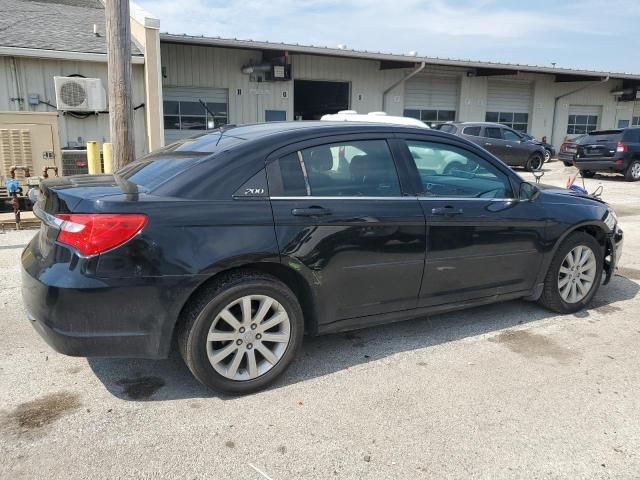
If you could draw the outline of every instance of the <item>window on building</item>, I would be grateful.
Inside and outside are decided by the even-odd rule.
[[[584,134],[588,133],[597,129],[598,119],[598,115],[569,115],[568,119],[567,134]]]
[[[208,130],[217,128],[227,123],[227,105],[224,103],[206,103],[206,109],[199,101],[165,100],[163,103],[165,129],[180,130]]]
[[[282,121],[286,121],[286,111],[284,110],[266,110],[265,113],[265,122]]]
[[[640,116],[634,116],[632,120],[632,126],[640,126]]]
[[[404,116],[418,119],[430,126],[433,127],[446,122],[455,121],[456,114],[455,110],[417,109],[404,109]]]
[[[518,131],[526,132],[528,128],[528,119],[529,115],[528,113],[506,112],[486,112],[485,121],[499,123]]]

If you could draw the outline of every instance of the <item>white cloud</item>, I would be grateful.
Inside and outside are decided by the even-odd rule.
[[[621,45],[624,31],[628,34],[623,43],[636,42],[635,26],[640,15],[640,2],[636,0],[568,0],[561,2],[550,0],[528,1],[460,0],[210,0],[137,0],[147,9],[160,18],[162,31],[200,35],[332,46],[345,42],[349,48],[398,52],[413,50],[425,55],[517,61],[525,63],[548,63],[553,60],[567,65],[578,56],[606,41]]]

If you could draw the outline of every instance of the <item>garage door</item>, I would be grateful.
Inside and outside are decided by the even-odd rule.
[[[507,125],[517,130],[526,132],[528,130],[530,110],[532,102],[532,82],[499,80],[489,80],[488,82],[487,93],[487,106],[486,121],[497,122]]]
[[[570,105],[569,109],[567,125],[567,135],[581,135],[597,129],[600,121],[602,106],[590,106]]]
[[[167,144],[186,137],[196,134],[200,131],[216,128],[228,122],[228,89],[167,88],[163,88],[163,97],[165,140]],[[205,108],[200,101],[206,104]]]
[[[455,120],[459,96],[459,78],[455,76],[430,76],[417,76],[408,80],[405,84],[405,116],[421,119],[432,126],[443,122]]]

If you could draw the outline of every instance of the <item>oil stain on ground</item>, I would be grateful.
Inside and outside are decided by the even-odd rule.
[[[528,358],[542,358],[546,357],[551,358],[561,363],[565,363],[578,354],[558,344],[554,341],[546,336],[534,333],[524,330],[507,330],[488,340],[504,345],[512,351]]]
[[[64,392],[54,393],[19,405],[11,412],[2,415],[0,422],[0,428],[4,431],[11,433],[21,433],[38,430],[43,428],[59,419],[63,416],[81,407],[80,397],[76,393]]]
[[[145,400],[149,398],[161,388],[165,385],[164,379],[154,376],[144,376],[146,377],[130,378],[124,378],[117,381],[115,384],[123,388],[123,392],[129,399],[136,400]]]

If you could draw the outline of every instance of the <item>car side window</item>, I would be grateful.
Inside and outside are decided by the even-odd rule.
[[[520,141],[521,137],[517,134],[511,130],[503,129],[503,139],[507,141]]]
[[[397,171],[387,142],[383,140],[366,140],[364,141],[351,141],[314,146],[301,151],[310,190],[312,196],[373,196],[377,197],[400,196],[401,192]]]
[[[434,197],[473,198],[513,198],[511,185],[507,176],[486,160],[465,149],[450,145],[412,140],[407,142],[407,146],[415,163],[423,188],[421,196]]]
[[[481,127],[477,126],[473,127],[465,127],[462,133],[465,135],[474,136],[480,136]]]
[[[485,127],[484,136],[490,138],[498,139],[502,139],[502,136],[501,129],[497,127]]]
[[[305,196],[308,194],[307,187],[302,167],[298,153],[294,152],[285,156],[281,157],[267,165],[267,174],[270,194],[273,196]]]

